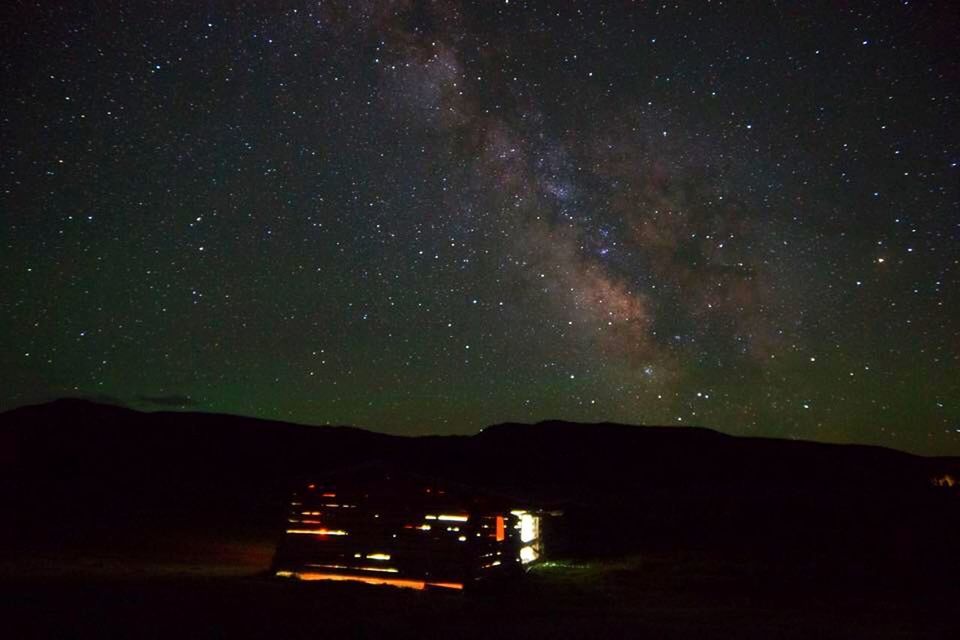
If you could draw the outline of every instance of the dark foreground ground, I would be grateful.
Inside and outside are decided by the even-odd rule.
[[[900,587],[890,581],[868,584],[795,574],[783,577],[747,557],[721,557],[714,553],[673,551],[642,554],[619,560],[554,560],[537,566],[519,582],[479,593],[420,592],[359,584],[293,583],[268,577],[265,571],[274,548],[268,539],[226,542],[222,539],[167,535],[137,548],[79,549],[72,552],[35,550],[0,559],[0,616],[3,638],[687,638],[960,638],[960,588],[918,584]]]

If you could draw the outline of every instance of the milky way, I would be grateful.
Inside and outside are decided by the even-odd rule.
[[[470,433],[489,423],[547,419],[709,426],[735,434],[881,444],[926,453],[960,453],[960,328],[956,286],[960,261],[959,18],[950,4],[885,3],[786,9],[775,5],[385,1],[347,3],[174,3],[4,8],[4,111],[0,155],[4,217],[0,333],[3,409],[66,395],[98,398],[146,409],[178,407],[316,423],[347,423],[395,433]]]

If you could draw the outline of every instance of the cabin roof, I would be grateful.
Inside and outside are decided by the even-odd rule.
[[[357,465],[317,474],[308,481],[307,486],[313,485],[316,491],[325,488],[352,494],[360,493],[375,499],[396,499],[406,501],[416,498],[433,502],[446,502],[467,508],[493,511],[523,509],[528,506],[525,499],[454,481],[445,478],[414,472],[397,466],[377,462]]]

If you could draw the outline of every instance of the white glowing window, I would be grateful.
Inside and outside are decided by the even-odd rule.
[[[537,539],[537,525],[536,518],[529,514],[525,513],[520,516],[520,536],[521,542],[527,543]]]
[[[393,573],[397,573],[400,571],[398,569],[390,567],[382,567],[364,566],[362,567],[358,567],[359,570],[364,571],[376,572]]]
[[[531,546],[525,546],[520,549],[520,555],[521,563],[526,564],[532,562],[537,559],[538,555],[534,548]]]

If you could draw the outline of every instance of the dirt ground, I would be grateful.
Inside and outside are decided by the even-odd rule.
[[[346,583],[297,583],[270,577],[266,571],[274,548],[271,539],[224,540],[213,537],[168,534],[135,546],[65,550],[35,549],[0,559],[0,612],[5,638],[576,638],[960,638],[960,617],[955,614],[960,589],[894,589],[865,585],[796,582],[731,559],[703,553],[674,552],[642,554],[627,559],[596,561],[555,559],[536,566],[521,581],[476,593],[423,592]]]

